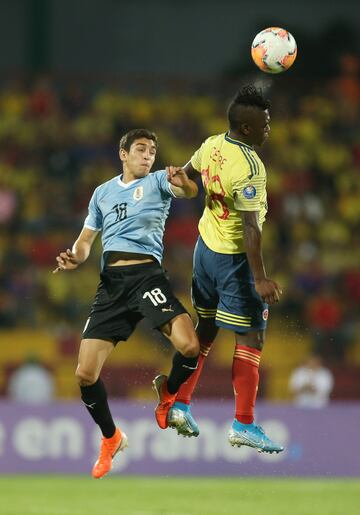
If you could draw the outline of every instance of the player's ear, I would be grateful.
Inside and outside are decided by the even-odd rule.
[[[248,123],[244,123],[242,124],[241,124],[240,128],[242,133],[246,135],[247,135],[251,132],[251,128]]]
[[[126,150],[122,148],[119,151],[119,157],[122,162],[124,162],[126,160],[127,154]]]

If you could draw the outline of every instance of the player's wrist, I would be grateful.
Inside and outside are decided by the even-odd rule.
[[[190,182],[188,182],[188,183],[182,186],[182,188],[187,198],[192,198],[196,196],[197,194],[197,189],[194,188]]]
[[[255,283],[257,283],[262,282],[267,280],[267,277],[266,276],[263,276],[259,277],[255,277]]]

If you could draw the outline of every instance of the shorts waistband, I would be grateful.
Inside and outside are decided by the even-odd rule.
[[[141,263],[129,265],[120,265],[112,266],[108,265],[104,266],[103,271],[104,272],[122,272],[126,271],[143,269],[156,268],[162,270],[161,265],[157,262],[149,262],[145,263]]]

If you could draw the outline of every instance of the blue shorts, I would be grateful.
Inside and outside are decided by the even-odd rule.
[[[192,299],[194,307],[201,318],[215,318],[216,325],[240,333],[265,330],[267,325],[268,311],[268,305],[264,303],[256,291],[254,285],[254,279],[245,253],[235,254],[225,254],[214,252],[207,247],[200,236],[194,251],[192,288]]]

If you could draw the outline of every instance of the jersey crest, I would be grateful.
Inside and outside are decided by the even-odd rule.
[[[140,186],[136,188],[133,194],[133,199],[137,201],[141,200],[143,197],[143,186]]]

